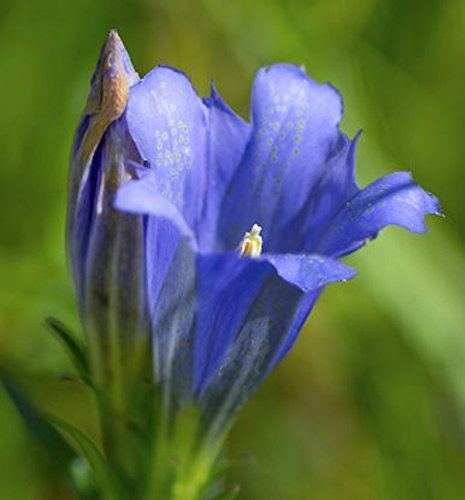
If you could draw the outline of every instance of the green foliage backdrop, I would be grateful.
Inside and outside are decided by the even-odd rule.
[[[20,0],[0,3],[0,139],[0,367],[13,373],[43,410],[69,418],[97,436],[89,394],[67,376],[73,372],[58,343],[44,327],[44,316],[55,315],[79,329],[64,254],[64,224],[68,161],[71,139],[88,91],[88,83],[100,47],[109,29],[117,27],[141,74],[159,62],[175,66],[189,73],[198,89],[205,95],[212,77],[221,93],[245,117],[253,74],[260,65],[281,61],[303,63],[314,78],[334,83],[345,96],[344,130],[350,135],[364,128],[358,155],[359,181],[364,184],[392,170],[411,169],[417,181],[440,197],[447,218],[428,221],[431,231],[421,238],[392,227],[349,262],[361,271],[356,281],[328,288],[293,351],[244,410],[228,445],[234,465],[228,479],[242,484],[241,498],[259,500],[345,499],[368,500],[462,500],[465,487],[465,256],[464,252],[465,68],[465,2],[461,0],[85,0]],[[8,500],[70,498],[57,473],[30,437],[5,393],[0,391],[0,497]]]

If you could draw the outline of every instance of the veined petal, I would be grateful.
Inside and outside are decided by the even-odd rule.
[[[344,264],[318,256],[293,256],[265,255],[261,258],[238,258],[234,253],[213,255],[198,255],[197,301],[198,315],[196,323],[194,362],[194,392],[204,410],[205,425],[214,433],[220,430],[276,364],[289,341],[291,335],[295,341],[296,313],[300,314],[302,323],[310,312],[318,295],[326,284],[336,281],[350,279],[356,272]],[[306,300],[309,296],[314,298],[310,301]]]
[[[198,287],[199,303],[202,307],[199,311],[198,328],[200,332],[208,332],[208,335],[199,335],[196,342],[194,391],[199,391],[207,382],[228,350],[235,341],[235,337],[242,326],[245,318],[255,306],[256,298],[268,285],[269,280],[278,276],[282,281],[282,287],[289,290],[293,287],[304,293],[320,289],[328,283],[351,279],[357,273],[352,268],[340,262],[317,255],[263,255],[261,259],[245,258],[238,259],[235,253],[203,255],[198,256],[198,271],[200,278]],[[271,314],[272,302],[268,313]]]
[[[221,238],[218,233],[223,229],[218,224],[220,208],[227,189],[243,155],[250,137],[251,126],[240,117],[222,100],[212,83],[211,97],[204,99],[208,115],[208,145],[206,153],[208,162],[207,169],[207,189],[203,215],[199,232],[200,246],[204,251],[213,250]]]
[[[183,216],[190,227],[195,230],[200,219],[204,203],[206,184],[206,147],[207,143],[206,124],[206,112],[204,104],[193,88],[187,76],[177,70],[160,66],[151,71],[138,83],[131,88],[126,114],[129,130],[142,158],[147,161],[156,175],[158,192],[162,198],[172,203]]]
[[[374,238],[383,227],[393,224],[403,227],[413,232],[420,233],[427,231],[424,221],[425,215],[432,214],[441,215],[438,200],[432,195],[424,191],[419,185],[414,182],[410,173],[406,172],[397,172],[388,175],[376,181],[357,193],[354,197],[347,201],[322,234],[317,246],[319,251],[327,255],[338,257],[351,253],[370,240]]]
[[[287,64],[278,64],[259,71],[255,80],[252,96],[252,114],[253,134],[240,165],[228,189],[221,212],[220,223],[226,248],[233,248],[252,224],[256,223],[263,227],[263,237],[271,251],[281,253],[284,249],[280,246],[286,239],[283,231],[297,215],[307,201],[310,193],[325,174],[328,161],[349,144],[337,127],[342,115],[342,98],[332,86],[318,84],[306,75],[303,69]],[[352,179],[350,170],[340,173],[347,178],[346,184],[350,187]],[[303,242],[294,234],[292,239],[297,247]]]
[[[213,440],[222,433],[240,407],[269,372],[272,361],[279,350],[300,300],[304,294],[301,290],[282,279],[271,264],[264,260],[245,258],[241,259],[232,254],[225,254],[198,256],[197,308],[198,314],[195,333],[194,368],[194,392],[197,403],[201,408],[204,429]]]
[[[196,265],[196,255],[186,239],[182,237],[174,224],[167,219],[161,220],[150,216],[147,241],[147,250],[152,257],[148,261],[147,276],[149,288],[149,303],[153,342],[152,346],[156,379],[161,387],[166,412],[171,415],[180,407],[192,401],[193,397],[191,388],[192,384],[193,349],[195,334],[195,322],[197,307],[196,282],[197,278]]]
[[[180,406],[192,399],[191,383],[192,375],[193,328],[196,315],[196,295],[195,291],[197,275],[196,262],[197,241],[194,234],[175,205],[158,192],[158,179],[155,171],[136,168],[137,173],[142,174],[141,178],[131,180],[120,189],[115,200],[115,207],[120,211],[146,216],[145,233],[146,274],[148,310],[151,324],[153,360],[156,380],[160,385],[164,399],[165,411],[170,414]]]
[[[345,144],[339,152],[329,159],[318,180],[314,182],[308,193],[308,197],[297,215],[286,227],[281,230],[281,239],[278,243],[283,252],[294,252],[298,251],[309,253],[318,252],[317,244],[321,235],[346,201],[353,197],[359,190],[355,180],[355,152],[361,132],[359,132],[352,141],[344,137]],[[281,207],[276,213],[274,224],[279,217]],[[299,244],[299,251],[295,246]],[[297,231],[297,237],[293,236]]]
[[[241,259],[233,253],[228,254],[200,255],[198,259],[198,266],[199,278],[197,289],[199,297],[199,306],[197,328],[198,332],[195,344],[193,389],[195,393],[201,392],[216,373],[224,359],[226,354],[234,343],[238,332],[243,325],[245,319],[256,298],[270,277],[276,274],[273,266],[266,262],[255,259]]]
[[[262,259],[268,261],[274,266],[281,277],[288,282],[298,287],[305,292],[310,292],[332,282],[345,281],[353,278],[357,273],[353,268],[339,261],[320,255],[309,255],[303,254],[299,255],[291,254],[276,255],[264,254]]]
[[[196,315],[196,254],[197,242],[194,234],[176,207],[158,192],[156,172],[144,172],[142,178],[130,181],[118,191],[115,201],[115,207],[121,211],[146,216],[145,232],[146,276],[148,303],[148,311],[151,323],[153,360],[155,375],[163,394],[165,410],[170,415],[181,405],[191,400],[193,333],[194,322]]]
[[[183,237],[187,238],[194,249],[197,247],[196,238],[193,232],[175,205],[165,198],[158,190],[158,178],[156,172],[151,171],[139,179],[135,179],[131,180],[121,187],[116,195],[114,203],[115,208],[121,211],[141,215],[148,215],[169,220],[176,226]]]

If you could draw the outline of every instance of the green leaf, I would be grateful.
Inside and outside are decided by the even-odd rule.
[[[10,378],[2,374],[1,380],[5,388],[22,417],[30,432],[39,442],[43,447],[57,468],[62,472],[69,476],[69,468],[72,462],[77,456],[73,449],[62,436],[37,410],[31,401],[23,393]]]
[[[122,498],[121,493],[121,482],[96,445],[89,437],[80,430],[68,422],[50,415],[49,419],[54,425],[70,437],[78,446],[89,465],[102,497],[108,500],[112,500]]]
[[[56,318],[49,317],[45,320],[47,324],[64,344],[68,352],[75,367],[82,378],[87,383],[89,383],[89,365],[86,353],[83,346],[75,339],[73,334],[70,332],[69,328]]]

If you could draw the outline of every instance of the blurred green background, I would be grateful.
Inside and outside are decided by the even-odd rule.
[[[54,315],[79,329],[64,253],[64,223],[70,143],[88,92],[88,82],[107,31],[117,27],[141,75],[159,62],[175,66],[189,73],[198,89],[205,95],[212,77],[224,98],[246,117],[253,73],[262,65],[280,61],[304,63],[309,73],[320,81],[330,81],[342,91],[346,102],[343,129],[350,135],[364,128],[358,155],[359,181],[364,184],[392,170],[411,169],[420,183],[440,197],[446,219],[429,218],[430,233],[420,237],[389,227],[376,242],[347,260],[361,272],[354,282],[328,288],[294,349],[244,410],[229,442],[229,454],[236,462],[227,479],[242,484],[241,498],[274,500],[337,499],[371,500],[464,499],[465,486],[465,214],[464,207],[465,113],[465,0],[140,0],[130,1],[114,0],[22,0],[0,3],[1,117],[0,214],[0,366],[13,373],[43,409],[67,417],[95,434],[91,401],[82,387],[62,376],[73,372],[64,353],[42,323],[45,316]],[[7,396],[0,391],[0,498],[9,500],[69,498],[55,470],[28,434]]]

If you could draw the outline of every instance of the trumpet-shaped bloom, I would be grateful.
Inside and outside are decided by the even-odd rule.
[[[288,64],[279,64],[259,70],[253,86],[250,124],[242,119],[224,102],[213,87],[210,98],[200,98],[184,74],[168,67],[157,67],[131,88],[124,119],[142,161],[140,166],[130,165],[136,176],[118,191],[116,206],[121,211],[146,216],[146,278],[156,376],[171,412],[193,401],[202,411],[203,419],[213,436],[221,432],[242,403],[290,349],[325,285],[352,278],[356,271],[338,260],[373,239],[385,225],[395,224],[417,233],[425,232],[424,215],[440,213],[437,200],[415,183],[407,171],[390,174],[360,190],[355,180],[355,152],[358,136],[351,140],[338,129],[343,107],[341,95],[329,84],[318,84],[301,68]],[[245,234],[256,224],[261,227],[262,254],[242,253]]]

